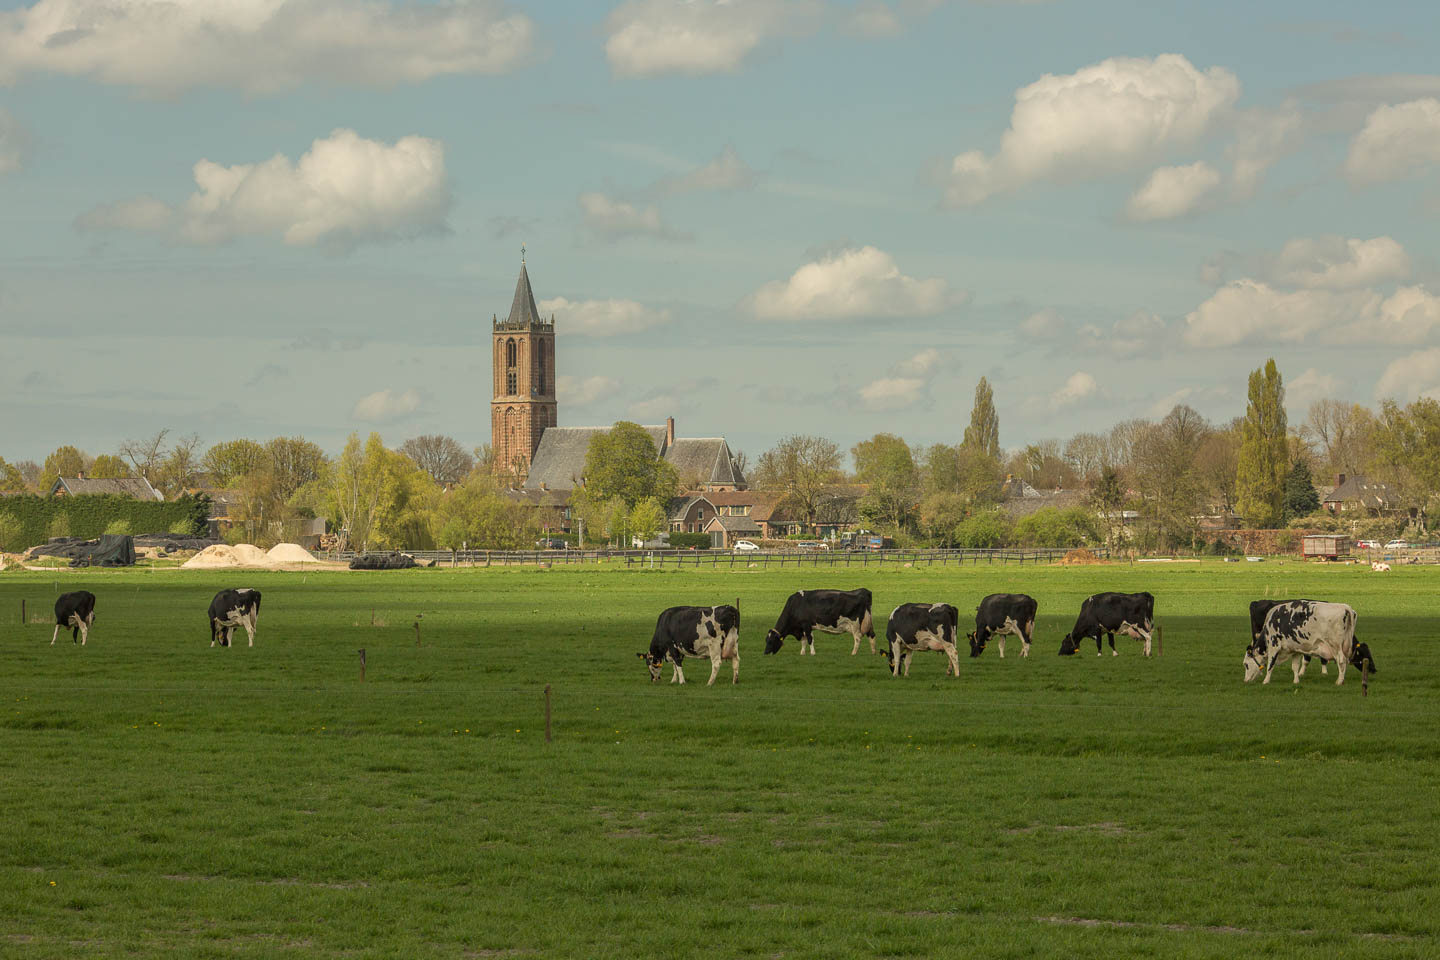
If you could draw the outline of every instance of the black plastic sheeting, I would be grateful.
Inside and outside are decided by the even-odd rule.
[[[200,551],[212,545],[223,542],[215,539],[187,537],[168,534],[146,534],[131,538],[135,547],[145,548],[152,547],[158,548],[162,554],[180,551]],[[76,559],[89,556],[97,549],[104,538],[88,540],[82,538],[62,537],[34,547],[27,551],[28,557],[52,556]]]
[[[145,534],[134,537],[136,548],[158,548],[164,553],[183,551],[201,551],[211,546],[225,542],[217,539],[201,537],[189,537],[171,534]]]
[[[88,549],[84,553],[74,556],[71,561],[71,567],[99,566],[112,567],[133,565],[136,560],[134,537],[127,535],[103,535],[99,540],[86,545]]]
[[[414,557],[401,553],[373,553],[356,556],[349,562],[349,570],[386,570],[407,569],[419,566]]]

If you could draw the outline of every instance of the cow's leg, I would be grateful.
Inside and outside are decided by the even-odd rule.
[[[1021,633],[1022,645],[1022,658],[1028,658],[1033,639],[1034,621],[1032,620],[1026,624]]]
[[[1338,677],[1337,675],[1336,686],[1344,684],[1346,671],[1349,659],[1349,654],[1342,649],[1340,657],[1336,658]]]
[[[810,655],[814,656],[815,652],[813,640],[813,629],[807,629],[805,636],[806,644],[808,647]]]
[[[1324,657],[1320,657],[1321,665],[1321,669],[1322,675],[1328,676],[1328,660]]]
[[[877,654],[876,639],[871,612],[867,610],[862,618],[861,629],[869,639],[871,652],[872,655]]]
[[[1153,624],[1146,624],[1145,628],[1141,631],[1143,634],[1143,654],[1146,658],[1151,656],[1152,648]]]
[[[713,686],[719,670],[721,661],[721,655],[717,653],[711,655],[712,668],[710,676],[706,686]]]
[[[958,664],[958,655],[954,644],[949,644],[943,649],[948,661],[947,668],[947,675],[953,674],[958,680],[959,673]]]
[[[738,684],[739,663],[738,644],[738,631],[731,631],[726,639],[722,656],[729,659],[732,665],[732,684]]]
[[[1107,634],[1112,656],[1118,656],[1118,652],[1115,647],[1114,638],[1114,632]]]
[[[849,628],[853,638],[852,656],[857,655],[860,648],[860,645],[863,634],[859,624],[854,622]]]
[[[904,676],[908,678],[910,665],[912,657],[912,652],[907,650],[903,655],[904,663]]]
[[[53,645],[58,637],[58,632],[60,625],[57,621],[55,629],[52,635],[51,645]]]
[[[1275,656],[1273,652],[1268,652],[1266,658],[1265,676],[1262,685],[1266,685],[1270,682],[1275,662]]]
[[[216,645],[217,637],[217,629],[216,625],[212,622],[211,626],[212,632],[212,639],[210,645],[212,648]]]
[[[684,677],[680,659],[672,658],[672,683],[686,684]]]
[[[253,648],[253,641],[256,625],[257,618],[253,613],[244,619],[243,624],[247,632],[248,640],[248,646]]]
[[[77,618],[77,626],[80,636],[80,643],[83,647],[88,639],[88,631],[90,624],[88,619]]]
[[[1003,659],[1005,655],[1005,634],[996,634],[997,645],[999,653],[999,657]]]

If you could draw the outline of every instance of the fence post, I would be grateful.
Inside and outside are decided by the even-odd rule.
[[[414,621],[414,626],[417,648],[421,647],[421,637],[420,624],[418,620]]]

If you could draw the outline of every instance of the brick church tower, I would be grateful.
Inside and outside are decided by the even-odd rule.
[[[524,480],[545,428],[557,425],[557,405],[555,389],[554,317],[544,320],[537,309],[522,251],[522,265],[509,315],[504,321],[492,316],[492,355],[493,371],[491,444],[495,457],[495,469],[498,475]]]

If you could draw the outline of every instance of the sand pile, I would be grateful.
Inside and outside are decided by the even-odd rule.
[[[280,543],[271,548],[267,555],[268,561],[272,563],[311,563],[318,562],[317,558],[302,546],[294,543]]]
[[[207,548],[185,562],[181,567],[192,569],[213,569],[247,567],[273,567],[273,563],[262,550],[252,545],[244,544],[233,547],[223,544],[217,544]]]

